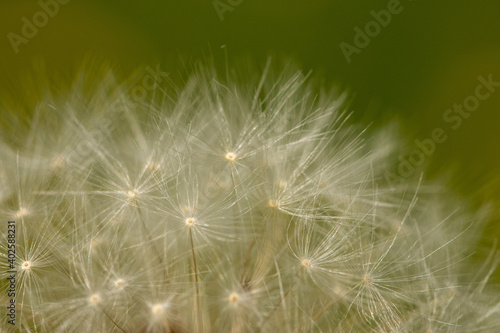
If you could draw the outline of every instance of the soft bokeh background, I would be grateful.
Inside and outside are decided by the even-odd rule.
[[[478,204],[491,200],[498,211],[500,194],[500,88],[454,131],[441,119],[445,110],[472,94],[478,82],[476,77],[492,75],[494,81],[500,82],[500,2],[495,0],[467,1],[435,1],[401,0],[402,13],[393,16],[389,25],[383,28],[359,54],[353,54],[351,63],[347,63],[339,46],[341,42],[353,44],[355,26],[363,28],[372,19],[369,11],[386,9],[389,1],[329,1],[323,0],[309,1],[219,0],[232,7],[232,11],[225,11],[223,22],[215,10],[213,1],[149,0],[138,1],[126,0],[72,0],[59,7],[59,12],[26,44],[20,44],[17,55],[7,37],[9,31],[21,35],[24,15],[30,20],[42,9],[37,1],[21,1],[3,0],[0,5],[0,91],[21,100],[28,94],[22,81],[43,63],[48,74],[71,76],[85,58],[107,59],[123,75],[144,67],[160,64],[163,71],[173,73],[183,72],[198,60],[212,57],[217,66],[224,67],[226,51],[230,60],[249,58],[262,67],[270,54],[276,59],[291,59],[306,72],[310,70],[324,78],[325,85],[338,84],[355,94],[351,107],[355,119],[374,128],[394,119],[401,121],[401,128],[411,148],[412,140],[428,138],[435,127],[444,127],[449,137],[428,160],[430,164],[428,178],[446,173],[453,188]],[[494,238],[500,236],[498,217],[493,217],[485,234],[483,247],[488,248]]]

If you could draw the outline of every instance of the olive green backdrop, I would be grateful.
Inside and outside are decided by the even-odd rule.
[[[367,23],[374,20],[371,11],[379,12],[393,5],[394,1],[313,1],[221,0],[217,2],[178,0],[72,0],[65,4],[59,4],[58,12],[41,25],[35,35],[19,45],[17,54],[8,36],[12,32],[22,37],[23,17],[31,21],[42,6],[36,1],[3,0],[0,5],[0,90],[21,98],[25,92],[21,81],[43,61],[49,74],[70,75],[87,56],[110,60],[123,75],[131,71],[160,63],[163,71],[171,73],[183,72],[199,59],[212,58],[217,66],[225,66],[225,51],[231,61],[248,57],[261,67],[270,54],[276,59],[290,59],[306,72],[310,70],[324,78],[325,86],[336,84],[353,92],[354,99],[350,107],[356,120],[375,128],[393,119],[400,120],[411,151],[413,139],[427,139],[434,128],[445,127],[449,137],[428,159],[430,166],[429,178],[447,171],[452,186],[477,204],[490,200],[499,208],[500,188],[500,88],[480,104],[477,110],[454,131],[442,119],[445,111],[474,93],[480,75],[486,78],[491,74],[494,81],[500,82],[500,2],[495,0],[459,1],[437,1],[401,0],[389,23],[378,31],[372,30],[369,44],[352,53],[349,64],[340,47],[341,42],[353,45],[357,26],[363,31]],[[500,234],[497,218],[493,218],[485,235],[485,247]]]

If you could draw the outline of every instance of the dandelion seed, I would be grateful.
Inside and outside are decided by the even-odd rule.
[[[185,223],[188,228],[190,228],[194,227],[195,223],[196,223],[196,219],[192,217],[190,217],[185,219]]]
[[[94,294],[90,296],[88,300],[90,305],[95,306],[99,305],[101,302],[101,298],[99,294]]]
[[[24,261],[21,266],[22,269],[25,270],[30,270],[32,266],[32,262],[30,261]]]
[[[16,212],[16,216],[19,218],[22,218],[26,216],[27,214],[28,216],[29,211],[25,208],[21,207],[17,213]]]
[[[237,156],[236,155],[236,154],[232,152],[228,152],[225,157],[228,161],[233,162],[235,161]]]
[[[269,200],[268,202],[268,206],[271,208],[278,208],[279,206],[279,201],[277,200]]]
[[[127,192],[127,196],[132,199],[136,197],[138,194],[136,190],[130,190]]]
[[[164,306],[165,305],[159,304],[155,304],[151,306],[151,314],[152,312],[153,316],[158,317],[163,315],[165,311]]]
[[[228,298],[230,304],[235,305],[239,302],[240,296],[236,293],[234,292],[230,294]]]
[[[310,269],[311,267],[311,263],[309,259],[302,259],[301,262],[301,266],[305,268],[306,269]]]
[[[126,281],[124,279],[118,278],[120,279],[116,279],[113,283],[114,287],[120,290],[124,288],[126,284]]]

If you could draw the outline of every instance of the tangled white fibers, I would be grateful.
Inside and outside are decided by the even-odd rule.
[[[221,80],[213,70],[198,70],[174,93],[166,94],[156,86],[149,98],[139,101],[109,73],[99,76],[99,84],[90,85],[78,79],[67,91],[43,94],[31,115],[7,109],[17,135],[2,135],[0,170],[0,206],[2,219],[14,221],[14,227],[1,226],[1,270],[2,332],[460,332],[500,332],[500,300],[489,288],[488,279],[499,262],[495,250],[482,266],[471,269],[469,258],[477,242],[487,209],[474,212],[436,184],[412,176],[394,187],[385,183],[384,172],[393,165],[400,143],[390,130],[368,132],[350,122],[344,93],[316,92],[301,73],[284,72],[273,77],[266,68],[258,80]]]

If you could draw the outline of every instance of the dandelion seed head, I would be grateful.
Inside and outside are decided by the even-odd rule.
[[[449,214],[456,209],[456,199],[445,205],[432,189],[404,176],[404,186],[387,186],[385,179],[401,140],[386,131],[379,131],[384,140],[371,140],[357,125],[350,126],[344,98],[320,92],[301,73],[274,75],[269,68],[260,80],[230,81],[230,73],[221,84],[220,76],[197,72],[185,87],[167,98],[152,98],[136,104],[113,78],[98,89],[81,89],[81,79],[70,93],[50,101],[40,100],[40,111],[15,137],[30,138],[10,146],[0,138],[0,150],[5,157],[0,163],[2,209],[19,218],[30,216],[17,225],[20,260],[14,266],[20,271],[18,307],[27,331],[60,332],[252,332],[367,331],[432,333],[437,330],[500,331],[500,310],[486,283],[500,259],[495,252],[477,274],[467,274],[470,246],[476,241],[470,221],[477,221],[475,214]],[[41,113],[47,105],[62,112]],[[123,105],[114,108],[115,91]],[[457,226],[468,231],[456,238]],[[152,82],[150,76],[136,82]],[[72,151],[70,155],[51,153]]]

